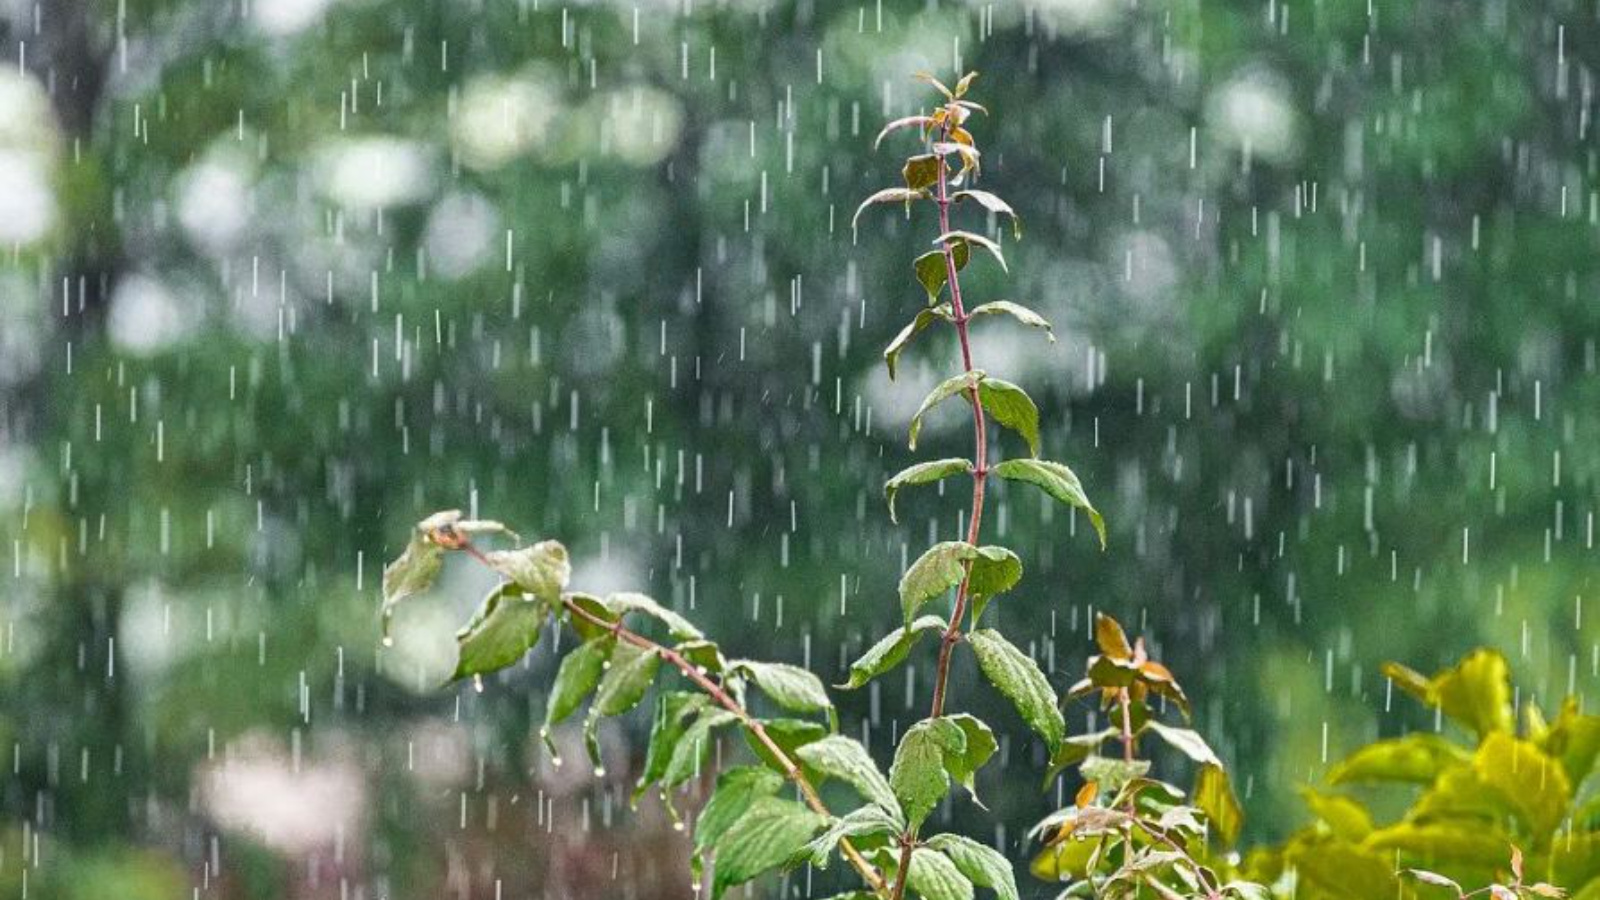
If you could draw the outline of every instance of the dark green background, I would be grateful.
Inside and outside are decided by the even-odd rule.
[[[1024,240],[1004,240],[1011,275],[976,260],[965,283],[969,300],[1016,299],[1053,319],[1058,343],[995,320],[981,324],[977,365],[1026,387],[1044,410],[1046,455],[1074,465],[1113,530],[1102,555],[1083,523],[1022,490],[999,490],[985,534],[1024,557],[1024,586],[996,604],[1000,623],[1065,688],[1081,671],[1091,610],[1105,608],[1146,634],[1196,698],[1196,723],[1233,765],[1255,841],[1283,834],[1302,815],[1294,792],[1358,742],[1429,718],[1389,696],[1376,665],[1394,657],[1427,671],[1486,641],[1514,659],[1524,702],[1593,690],[1597,667],[1593,532],[1600,430],[1594,74],[1600,27],[1592,4],[1371,0],[1247,3],[1060,0],[1035,4],[665,2],[561,5],[550,0],[336,0],[297,30],[273,34],[274,3],[50,0],[0,17],[11,94],[49,103],[43,132],[14,107],[0,149],[47,159],[57,227],[0,258],[0,750],[8,746],[0,884],[43,897],[688,897],[687,844],[653,801],[625,810],[643,723],[607,731],[608,775],[544,762],[533,735],[555,656],[549,642],[482,691],[442,689],[452,634],[485,581],[464,569],[401,612],[396,648],[379,651],[376,612],[379,568],[426,512],[459,505],[573,547],[581,587],[646,589],[693,617],[736,654],[810,663],[828,678],[899,615],[893,587],[905,560],[960,528],[963,490],[907,492],[895,527],[879,500],[882,480],[914,459],[966,453],[966,421],[954,407],[936,415],[915,458],[902,429],[924,390],[958,364],[948,332],[917,342],[891,386],[878,353],[923,301],[908,264],[936,233],[930,214],[877,210],[848,227],[858,199],[896,181],[909,136],[870,147],[878,124],[929,102],[911,72],[977,68],[983,181],[1023,215]],[[961,655],[951,704],[991,716],[1010,737],[979,785],[989,812],[960,797],[944,813],[963,831],[1020,849],[1025,829],[1060,798],[1037,794],[1042,752]],[[911,685],[899,673],[844,703],[846,728],[880,752],[926,707],[931,648]],[[347,155],[385,136],[417,152],[413,173]],[[479,218],[482,257],[451,266],[439,234],[467,242],[461,209]],[[340,187],[364,174],[397,190],[366,204]],[[523,130],[505,155],[484,155],[508,120]],[[980,211],[961,210],[966,227],[1002,234]]]

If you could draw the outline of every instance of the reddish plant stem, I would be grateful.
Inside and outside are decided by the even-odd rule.
[[[624,626],[620,617],[615,621],[610,621],[583,608],[570,598],[562,597],[562,606],[573,616],[609,631],[619,640],[656,655],[671,665],[726,710],[765,747],[799,789],[808,807],[818,814],[831,819],[832,815],[799,765],[773,739],[760,721],[754,718],[742,704],[679,652],[630,630]],[[848,839],[842,839],[839,846],[842,854],[860,874],[874,893],[881,897],[888,897],[888,885],[880,874],[854,847]],[[465,551],[486,566],[492,568],[487,558],[463,536],[454,546]]]
[[[1121,714],[1120,738],[1123,746],[1124,761],[1130,763],[1134,761],[1135,750],[1134,745],[1135,739],[1131,722],[1130,697],[1127,688],[1120,688],[1118,696],[1118,703]]]
[[[973,413],[975,440],[972,499],[966,541],[976,547],[979,538],[983,511],[986,479],[988,474],[986,424],[977,381],[972,381],[967,391]],[[960,642],[962,621],[968,606],[971,562],[966,564],[966,573],[958,587],[952,615],[942,639],[936,673],[930,717],[942,716],[954,644]],[[964,370],[970,377],[974,370],[968,329],[969,319],[963,304],[953,245],[946,240],[942,247],[951,299],[952,319],[959,340]],[[948,181],[947,167],[942,157],[938,170],[936,199],[941,236],[950,232]],[[949,141],[949,124],[942,129],[941,142]]]
[[[986,423],[977,381],[971,379],[967,392],[973,413],[975,443],[972,498],[966,538],[967,543],[976,546],[980,535],[987,474],[987,452]],[[962,637],[961,626],[969,604],[969,585],[972,565],[969,560],[958,588],[952,614],[941,641],[929,718],[941,717],[944,708],[953,650]],[[968,329],[969,319],[963,303],[953,243],[942,240],[941,246],[951,298],[951,320],[956,330],[962,355],[963,370],[970,378],[974,370]],[[901,838],[902,850],[892,900],[902,900],[907,884],[912,851],[917,842],[917,829],[907,828]],[[951,232],[949,211],[948,168],[942,156],[938,167],[936,200],[941,236]],[[948,118],[940,133],[941,143],[950,141],[950,127]]]

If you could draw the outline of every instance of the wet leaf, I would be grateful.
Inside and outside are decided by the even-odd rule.
[[[885,483],[884,490],[889,509],[891,521],[897,521],[895,510],[895,498],[899,490],[908,486],[929,484],[954,475],[969,474],[973,471],[973,465],[969,460],[958,458],[950,458],[915,464],[899,472]]]
[[[850,667],[850,675],[846,684],[839,686],[845,689],[856,689],[897,666],[906,659],[910,651],[923,634],[930,632],[943,632],[948,626],[944,619],[932,615],[919,618],[909,626],[902,626],[884,637],[862,654]]]
[[[765,767],[751,766],[740,766],[726,770],[719,775],[712,793],[695,822],[693,839],[695,854],[702,854],[711,849],[757,800],[777,795],[785,783],[784,777]]]
[[[853,216],[851,224],[853,229],[858,225],[860,217],[871,205],[878,204],[900,202],[908,204],[914,200],[921,199],[926,196],[924,191],[905,188],[886,188],[876,192],[865,199],[858,207]]]
[[[551,727],[563,721],[574,713],[599,683],[606,663],[616,646],[615,637],[604,635],[580,645],[565,656],[560,665],[548,699],[545,719],[541,733],[553,756],[556,752],[549,736]]]
[[[921,115],[914,115],[893,120],[886,124],[875,138],[873,147],[877,149],[883,140],[890,134],[903,128],[914,127],[925,130],[935,124],[935,120],[931,116]]]
[[[1026,441],[1031,456],[1037,457],[1039,450],[1039,412],[1032,399],[1020,387],[997,378],[985,377],[978,382],[980,400],[985,410],[998,424],[1015,432]]]
[[[833,705],[821,680],[808,670],[789,664],[742,660],[731,663],[730,667],[749,676],[764,693],[782,708],[794,712],[811,712],[832,711]]]
[[[998,315],[1008,315],[1026,326],[1043,329],[1052,344],[1056,340],[1051,324],[1039,314],[1025,306],[1009,301],[1001,300],[985,303],[968,311],[968,316],[974,319],[985,316]]]
[[[619,616],[632,612],[639,612],[649,616],[664,624],[673,638],[680,641],[698,641],[704,637],[703,632],[678,613],[665,607],[647,595],[631,592],[620,592],[608,595],[604,602],[607,609]]]
[[[1236,841],[1243,822],[1243,812],[1226,772],[1220,765],[1203,765],[1198,772],[1194,789],[1194,805],[1204,811],[1211,823],[1213,833],[1224,846],[1231,845]]]
[[[928,304],[935,304],[948,281],[949,264],[945,258],[945,253],[942,249],[928,252],[917,257],[914,261],[914,270],[918,283],[922,285],[928,296]],[[963,241],[952,242],[950,249],[952,260],[958,273],[965,268],[970,259],[970,245]]]
[[[992,255],[1004,270],[1008,271],[1002,251],[998,244],[988,238],[968,231],[954,230],[941,235],[932,242],[937,245],[953,245],[959,241],[969,243],[981,247]],[[928,158],[938,160],[937,156]]]
[[[908,567],[899,582],[899,593],[905,622],[909,624],[923,605],[941,596],[961,583],[966,576],[967,564],[978,555],[977,548],[963,541],[946,541],[933,545]]]
[[[993,474],[1004,479],[1023,482],[1036,486],[1057,501],[1082,510],[1086,513],[1100,540],[1102,550],[1106,545],[1107,537],[1104,519],[1089,501],[1076,474],[1066,465],[1052,461],[1032,459],[1016,459],[1003,461],[992,468]]]
[[[966,750],[965,734],[959,726],[947,719],[926,719],[910,727],[902,737],[889,772],[889,782],[909,824],[914,827],[920,824],[943,799],[950,789],[950,775],[945,762],[947,755],[960,758]]]
[[[1094,637],[1097,645],[1105,656],[1115,660],[1131,660],[1134,654],[1133,648],[1120,624],[1110,616],[1097,611],[1095,617]],[[1032,469],[1033,465],[1019,468]],[[1018,461],[1026,464],[1032,461]],[[1076,477],[1072,475],[1072,480],[1076,482]]]
[[[936,850],[926,846],[913,849],[906,883],[913,892],[927,900],[972,900],[975,894],[973,884],[950,858]]]
[[[457,650],[457,664],[451,677],[452,681],[493,672],[517,662],[538,640],[545,620],[550,613],[547,605],[531,598],[519,585],[504,583],[492,589],[472,619],[456,634]]]
[[[1014,238],[1021,238],[1021,222],[1014,210],[1006,201],[991,192],[973,189],[966,189],[954,192],[951,196],[952,200],[959,201],[965,198],[969,198],[977,202],[987,210],[994,213],[1009,216],[1012,223]]]
[[[558,602],[561,593],[567,586],[571,573],[571,567],[566,548],[557,541],[543,541],[530,546],[513,550],[490,552],[484,555],[490,567],[507,579],[519,585],[532,596],[551,604]]]
[[[985,678],[1013,703],[1025,723],[1043,739],[1049,751],[1054,754],[1061,744],[1065,733],[1065,723],[1047,679],[1034,661],[1014,646],[996,631],[979,628],[968,635],[968,642],[973,648]]]
[[[1365,745],[1334,766],[1328,776],[1329,782],[1335,785],[1368,781],[1404,781],[1425,784],[1431,783],[1447,768],[1464,764],[1471,760],[1470,752],[1435,734],[1416,732],[1400,738],[1381,740]]]
[[[864,799],[875,803],[896,817],[902,816],[898,802],[888,782],[864,747],[856,740],[840,735],[832,735],[799,748],[796,752],[798,758],[823,775],[840,780],[856,789]]]
[[[984,372],[975,370],[951,377],[937,385],[924,399],[916,412],[912,416],[909,427],[909,449],[915,450],[923,419],[927,413],[941,402],[965,391],[969,391],[976,385],[981,384],[985,377]],[[1036,431],[1036,410],[1035,412],[1035,433]]]
[[[939,156],[932,154],[925,154],[910,157],[903,168],[903,176],[907,190],[922,191],[937,183],[941,167],[945,165]]]
[[[769,796],[755,799],[715,845],[715,861],[711,895],[713,900],[721,897],[728,887],[747,882],[765,872],[783,865],[801,853],[812,838],[827,823],[821,816],[797,802]]]
[[[643,769],[632,798],[635,804],[651,784],[663,777],[679,742],[687,730],[693,716],[705,709],[709,701],[705,694],[688,691],[673,691],[659,693]]]
[[[896,378],[899,357],[910,341],[927,328],[938,321],[949,321],[951,316],[948,304],[941,304],[937,306],[919,310],[911,322],[907,324],[887,346],[883,352],[883,357],[891,380]]]

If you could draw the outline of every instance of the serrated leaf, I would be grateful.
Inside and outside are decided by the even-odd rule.
[[[1202,765],[1196,777],[1194,791],[1194,805],[1205,812],[1211,824],[1212,832],[1222,845],[1232,845],[1236,840],[1243,821],[1243,812],[1225,770],[1219,765]]]
[[[538,640],[544,621],[549,614],[549,607],[529,597],[521,586],[507,582],[493,588],[472,618],[456,635],[457,649],[457,665],[451,677],[452,681],[496,671],[517,662]]]
[[[918,283],[921,284],[928,296],[928,303],[932,304],[936,302],[948,281],[949,267],[942,249],[928,252],[917,257],[914,261],[914,270]],[[965,241],[957,241],[951,245],[951,256],[958,273],[965,268],[970,259],[970,247]]]
[[[656,652],[622,642],[615,648],[598,686],[584,725],[584,737],[590,758],[597,767],[602,764],[597,731],[600,719],[623,714],[639,704],[652,683],[659,668],[660,658]]]
[[[705,708],[692,722],[674,746],[670,760],[661,778],[662,787],[669,789],[675,787],[701,771],[710,751],[714,729],[737,722],[737,716],[728,710],[717,708]]]
[[[1065,723],[1047,679],[1033,660],[992,629],[976,629],[967,637],[977,656],[981,670],[987,680],[1013,703],[1024,722],[1044,740],[1049,751],[1054,754],[1061,744],[1065,733]]]
[[[616,639],[608,634],[585,642],[565,656],[560,665],[547,702],[546,714],[541,734],[552,756],[556,756],[556,750],[550,736],[550,729],[574,713],[599,683],[606,663],[616,646]]]
[[[998,743],[988,725],[972,715],[961,713],[945,717],[962,730],[965,741],[963,750],[958,756],[946,756],[946,767],[952,777],[976,799],[975,774],[991,758],[998,748]]]
[[[991,192],[973,189],[966,189],[954,192],[951,196],[952,200],[959,201],[964,198],[972,198],[987,210],[994,213],[1009,216],[1012,222],[1014,238],[1021,238],[1021,222],[1013,208],[1004,200]]]
[[[975,598],[988,599],[1012,589],[1019,583],[1023,573],[1023,567],[1019,558],[1008,548],[997,546],[978,547],[972,561],[967,593]]]
[[[915,115],[893,120],[885,125],[874,140],[874,150],[878,148],[884,138],[893,132],[903,128],[915,126],[926,128],[936,123],[932,117],[923,115]]]
[[[887,780],[879,770],[864,746],[855,740],[841,735],[832,735],[796,749],[796,754],[799,759],[821,774],[844,782],[854,788],[860,795],[898,817],[902,814],[897,800]]]
[[[926,847],[918,847],[913,850],[907,875],[907,885],[911,891],[928,900],[972,900],[974,893],[973,883],[963,874],[952,860],[939,851]]]
[[[908,486],[928,484],[957,474],[970,474],[973,470],[973,464],[968,460],[961,458],[950,458],[915,464],[901,471],[892,477],[885,483],[884,490],[892,522],[897,522],[895,507],[895,498],[899,490]]]
[[[1471,758],[1470,752],[1436,734],[1415,732],[1399,738],[1381,740],[1363,746],[1334,766],[1329,772],[1328,781],[1334,785],[1370,781],[1402,781],[1429,785],[1446,769],[1468,763]]]
[[[662,605],[649,596],[634,592],[621,592],[608,595],[604,602],[606,607],[618,616],[633,612],[641,612],[663,623],[673,638],[679,641],[697,641],[703,639],[703,633],[680,614]]]
[[[1002,252],[998,244],[986,237],[968,231],[956,230],[942,234],[932,242],[936,245],[951,244],[958,240],[964,241],[983,248],[991,254],[1001,266],[1003,271],[1009,271]]]
[[[533,596],[551,604],[558,602],[561,593],[566,587],[571,575],[571,565],[566,547],[555,541],[542,541],[531,546],[505,551],[492,551],[483,555],[488,565],[504,577],[520,586]]]
[[[883,356],[891,381],[896,377],[898,358],[910,341],[918,334],[934,323],[941,320],[949,321],[951,316],[948,304],[939,304],[938,306],[920,310],[911,322],[907,324],[887,346],[883,352]]]
[[[965,733],[957,724],[946,718],[922,720],[909,728],[902,737],[889,772],[889,782],[910,826],[915,829],[943,799],[950,787],[950,775],[945,762],[947,755],[960,758],[966,749]]]
[[[858,207],[852,219],[852,229],[856,227],[860,217],[867,208],[875,204],[897,202],[909,203],[925,196],[924,191],[905,188],[886,188],[876,192],[864,200]]]
[[[941,158],[932,154],[924,154],[911,157],[906,161],[902,171],[907,190],[919,191],[934,185],[938,180],[940,169],[944,164]]]
[[[687,730],[692,717],[707,707],[709,700],[704,694],[688,691],[674,691],[659,693],[643,770],[631,799],[636,803],[650,785],[663,777],[679,742]]]
[[[1169,726],[1153,719],[1146,724],[1146,728],[1154,732],[1168,744],[1183,753],[1196,763],[1203,765],[1222,766],[1222,762],[1202,736],[1194,730]]]
[[[930,837],[926,842],[929,848],[944,853],[961,873],[976,885],[994,890],[1000,900],[1018,900],[1019,896],[1012,867],[1008,859],[998,851],[988,846],[954,834],[941,834]]]
[[[703,854],[714,846],[757,800],[777,795],[786,781],[782,776],[764,767],[741,766],[728,769],[719,775],[711,796],[702,809],[694,824],[694,853]]]
[[[924,399],[910,421],[909,430],[909,448],[915,451],[922,424],[923,417],[937,405],[947,399],[965,391],[969,391],[976,385],[981,384],[985,377],[983,371],[973,370],[949,378],[937,385]]]
[[[1043,329],[1052,344],[1056,340],[1050,322],[1030,308],[1010,301],[1001,300],[985,303],[972,309],[968,313],[969,318],[991,315],[1009,315],[1021,323],[1031,327]]]
[[[1090,503],[1077,476],[1068,466],[1056,462],[1033,459],[1014,459],[1001,462],[991,469],[992,474],[1008,480],[1023,482],[1037,487],[1056,500],[1085,511],[1096,531],[1103,549],[1106,545],[1106,527],[1102,516]]]
[[[715,847],[715,862],[711,898],[717,900],[728,887],[744,883],[767,871],[781,866],[799,854],[826,823],[821,816],[799,803],[775,797],[762,797],[751,803],[747,810],[725,833]]]
[[[771,699],[782,708],[795,712],[833,711],[833,704],[821,680],[808,670],[794,665],[740,659],[730,664],[731,668],[747,676]]]
[[[1032,456],[1037,457],[1040,443],[1038,409],[1030,397],[1019,387],[1008,382],[990,377],[985,377],[978,383],[979,397],[985,410],[998,424],[1015,432],[1025,440]]]
[[[898,835],[903,829],[905,823],[897,821],[879,805],[867,805],[835,820],[807,846],[806,852],[812,865],[825,870],[832,854],[842,840],[849,839],[853,840],[872,835]]]
[[[949,626],[941,617],[929,615],[919,618],[909,626],[899,627],[869,648],[850,666],[850,676],[846,684],[837,686],[849,690],[856,689],[897,666],[906,659],[909,653],[921,636],[929,631],[943,631]]]
[[[960,584],[966,576],[967,564],[978,555],[978,550],[970,544],[960,541],[946,541],[933,545],[909,566],[898,584],[904,621],[909,624],[922,606]]]

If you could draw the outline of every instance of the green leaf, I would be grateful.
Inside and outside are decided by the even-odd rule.
[[[1098,535],[1103,550],[1106,545],[1106,530],[1103,517],[1090,503],[1077,476],[1068,466],[1056,462],[1033,459],[1015,459],[1004,461],[994,466],[990,471],[1001,478],[1031,484],[1041,489],[1055,500],[1085,511]]]
[[[899,129],[914,126],[921,128],[926,128],[933,125],[934,121],[932,117],[923,115],[915,115],[894,120],[886,124],[876,137],[874,143],[874,150],[876,150],[886,136]]]
[[[1584,782],[1594,768],[1595,761],[1600,752],[1600,717],[1580,714],[1576,697],[1567,697],[1560,711],[1545,733],[1540,745],[1545,752],[1561,760],[1571,782],[1577,784]]]
[[[550,738],[550,727],[563,721],[576,711],[599,683],[605,666],[617,644],[612,635],[604,635],[582,644],[564,657],[559,667],[547,704],[546,715],[541,735],[552,755],[556,756],[556,750]]]
[[[582,611],[583,616],[568,608],[566,617],[573,628],[583,640],[588,641],[613,633],[615,624],[620,620],[619,616],[608,608],[602,599],[594,595],[582,592],[567,592],[560,595],[564,607],[569,605]],[[605,624],[598,624],[596,620]]]
[[[997,423],[1015,432],[1025,440],[1032,456],[1037,457],[1040,446],[1038,409],[1030,397],[1020,387],[999,379],[985,377],[978,384],[980,401],[984,408]]]
[[[1023,567],[1019,558],[1007,548],[996,546],[979,547],[971,563],[968,584],[968,593],[973,599],[973,621],[976,622],[990,599],[1015,587],[1022,577]]]
[[[1050,785],[1059,774],[1068,767],[1081,763],[1097,751],[1101,744],[1120,733],[1114,728],[1108,727],[1100,731],[1082,735],[1073,735],[1064,739],[1057,750],[1052,754],[1043,789],[1048,790]]]
[[[822,739],[830,733],[828,727],[813,721],[781,718],[764,720],[760,722],[766,734],[791,760],[795,758],[801,748]],[[745,735],[747,743],[758,758],[775,771],[782,773],[787,772],[787,766],[751,731],[746,730]],[[807,778],[816,777],[816,772],[806,770]]]
[[[974,775],[993,755],[999,746],[989,726],[972,715],[961,713],[945,717],[962,730],[965,740],[964,750],[957,756],[946,756],[945,764],[952,777],[977,799]]]
[[[838,686],[844,689],[853,690],[865,685],[874,678],[891,670],[903,662],[922,635],[930,631],[943,631],[949,626],[941,617],[931,615],[920,617],[910,625],[898,628],[869,648],[850,666],[850,677],[846,684]]]
[[[1334,785],[1371,781],[1403,781],[1429,785],[1446,769],[1467,763],[1472,757],[1468,751],[1433,733],[1415,732],[1399,738],[1382,740],[1365,745],[1334,766],[1329,772],[1328,781]]]
[[[1354,800],[1346,796],[1321,792],[1309,787],[1303,786],[1298,790],[1313,815],[1327,825],[1330,831],[1338,837],[1358,843],[1366,838],[1374,829],[1372,818],[1366,809]]]
[[[967,563],[977,557],[979,551],[970,544],[960,541],[947,541],[933,545],[909,566],[899,582],[899,592],[905,622],[909,624],[922,606],[960,584],[967,574]]]
[[[756,799],[715,846],[715,863],[711,899],[719,899],[728,887],[746,882],[769,870],[783,865],[801,853],[816,832],[826,824],[824,818],[799,803],[771,796]]]
[[[659,668],[660,658],[656,652],[625,643],[617,645],[600,681],[584,725],[584,735],[590,758],[598,768],[602,764],[597,731],[601,719],[622,714],[637,706],[652,683]]]
[[[939,305],[918,311],[912,321],[906,325],[886,347],[882,354],[891,380],[896,377],[898,358],[910,341],[918,334],[934,323],[941,320],[948,321],[952,318],[948,303]]]
[[[1052,343],[1056,341],[1051,323],[1031,308],[1009,301],[1002,300],[985,303],[972,309],[968,313],[969,318],[976,318],[981,316],[1003,314],[1011,316],[1024,325],[1043,329]]]
[[[618,616],[633,612],[641,612],[663,623],[673,638],[680,641],[697,641],[703,639],[704,635],[699,629],[678,613],[665,607],[647,595],[633,592],[622,592],[609,595],[604,602],[606,607]]]
[[[927,900],[972,900],[974,893],[973,883],[965,876],[951,859],[938,851],[927,847],[918,847],[913,850],[907,877],[907,886],[914,892]]]
[[[983,371],[975,370],[951,377],[934,388],[924,399],[910,421],[909,430],[909,449],[915,450],[923,419],[925,415],[941,402],[961,392],[968,391],[982,382],[985,377]]]
[[[830,857],[842,840],[879,835],[898,835],[903,829],[904,823],[896,820],[879,805],[867,805],[833,821],[824,832],[812,840],[806,849],[811,864],[819,868],[826,869]]]
[[[1474,769],[1479,779],[1497,793],[1533,833],[1537,844],[1543,845],[1561,824],[1572,796],[1571,785],[1561,764],[1530,742],[1521,740],[1507,732],[1491,732],[1476,751]]]
[[[958,474],[970,474],[973,470],[973,463],[963,458],[950,458],[915,464],[896,474],[885,483],[884,490],[892,522],[897,522],[895,510],[895,498],[899,490],[907,486],[927,484]]]
[[[932,304],[936,302],[948,281],[949,269],[943,249],[928,252],[917,257],[914,261],[914,269],[917,281],[922,285],[928,296],[928,303]],[[957,273],[964,269],[970,260],[970,246],[963,241],[956,241],[951,246],[951,252]]]
[[[864,200],[858,207],[852,219],[852,228],[856,227],[860,217],[869,206],[880,203],[903,202],[908,203],[926,196],[924,191],[905,188],[886,188],[876,192]]]
[[[786,710],[803,713],[807,712],[832,711],[833,705],[821,680],[808,670],[794,665],[746,660],[738,660],[730,664],[730,668],[747,676],[773,701]]]
[[[880,806],[897,817],[902,815],[898,802],[888,782],[862,744],[855,740],[841,735],[832,735],[796,749],[796,757],[825,776],[835,778],[855,788],[862,797]]]
[[[982,674],[1013,703],[1024,722],[1044,740],[1049,751],[1054,754],[1061,744],[1065,733],[1065,724],[1048,681],[1033,660],[992,629],[976,629],[967,637],[977,656]]]
[[[941,834],[930,837],[926,842],[929,848],[944,853],[961,873],[978,886],[993,889],[1001,900],[1018,900],[1019,896],[1012,867],[1009,861],[1003,854],[988,846],[954,834]]]
[[[632,797],[635,804],[651,784],[663,777],[679,742],[687,731],[691,717],[703,710],[710,701],[703,693],[689,691],[673,691],[659,693],[643,770]]]
[[[1088,756],[1080,767],[1080,772],[1085,780],[1097,783],[1101,790],[1109,794],[1116,794],[1133,781],[1147,776],[1151,768],[1151,762],[1147,760],[1126,760],[1120,757],[1098,756]]]
[[[712,793],[694,824],[694,853],[703,854],[714,846],[757,800],[777,795],[785,783],[784,777],[764,767],[742,766],[729,769],[720,774]]]
[[[931,154],[924,154],[910,157],[903,168],[903,176],[907,190],[920,191],[936,184],[943,161],[938,156]]]
[[[700,773],[709,754],[714,730],[736,722],[738,717],[730,711],[717,708],[705,708],[685,731],[673,748],[671,758],[661,778],[662,787],[669,789]]]
[[[1302,887],[1302,894],[1330,900],[1371,900],[1401,896],[1395,875],[1392,857],[1364,850],[1357,846],[1333,837],[1304,832],[1291,841],[1285,851],[1286,861],[1295,868],[1297,879]]]
[[[1008,271],[1001,249],[994,241],[980,235],[968,231],[954,230],[941,235],[932,242],[936,245],[947,244],[953,246],[957,240],[965,241],[983,248],[993,256],[1004,270]]]
[[[460,517],[459,511],[447,511],[430,517],[413,528],[406,547],[398,557],[384,567],[382,580],[383,600],[380,612],[383,638],[388,641],[394,607],[412,595],[426,591],[432,586],[442,569],[445,550],[433,542],[430,535],[437,526],[457,521]]]
[[[1198,764],[1222,767],[1222,762],[1202,736],[1194,730],[1169,726],[1154,720],[1146,722],[1146,729],[1153,731],[1168,744],[1183,753]]]
[[[1486,829],[1477,823],[1428,823],[1402,822],[1370,833],[1362,842],[1363,849],[1389,857],[1398,851],[1410,859],[1423,861],[1429,865],[1447,862],[1470,864],[1492,872],[1503,863],[1511,842],[1507,836]]]
[[[1197,773],[1194,790],[1194,805],[1206,813],[1211,823],[1213,833],[1222,845],[1232,845],[1237,839],[1243,820],[1243,812],[1225,771],[1220,765],[1203,765]]]
[[[571,566],[566,548],[557,541],[542,541],[533,545],[513,550],[488,552],[484,557],[489,566],[504,577],[524,588],[531,595],[550,604],[557,603],[570,578]]]
[[[1442,671],[1429,679],[1398,663],[1387,663],[1381,669],[1395,684],[1430,705],[1438,707],[1447,716],[1475,731],[1480,739],[1493,732],[1511,732],[1514,726],[1509,667],[1504,657],[1495,651],[1480,649],[1471,653],[1452,668]]]
[[[966,749],[965,733],[960,726],[948,719],[924,719],[910,727],[902,737],[889,772],[889,783],[910,825],[915,829],[949,793],[950,775],[946,765],[946,756],[961,759]]]
[[[538,641],[545,618],[550,614],[547,606],[530,598],[521,586],[510,583],[503,583],[492,589],[470,621],[457,633],[458,661],[451,680],[493,672],[517,662]]]
[[[990,212],[1009,216],[1012,222],[1014,238],[1020,238],[1022,232],[1020,219],[1012,207],[1004,200],[991,192],[972,189],[966,189],[952,193],[951,199],[958,202],[963,199],[969,198],[977,202]]]

